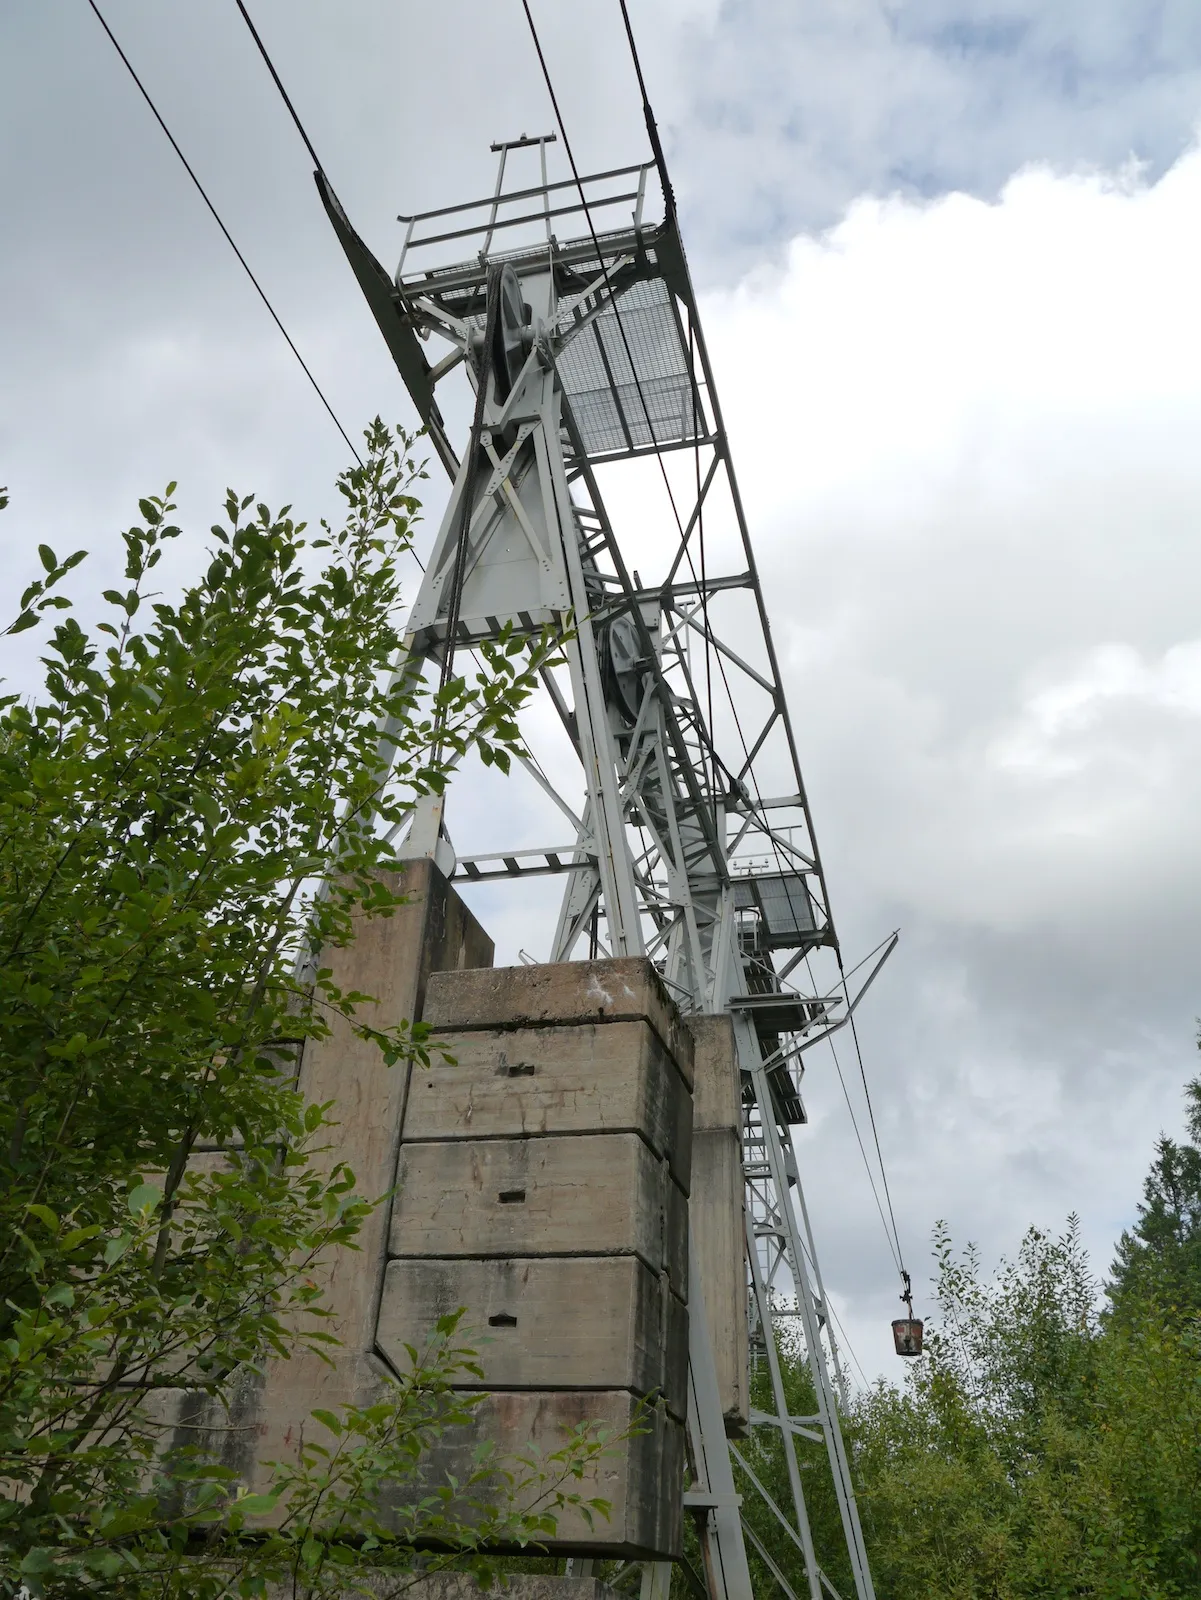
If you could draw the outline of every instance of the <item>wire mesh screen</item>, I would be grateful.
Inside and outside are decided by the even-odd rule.
[[[762,919],[767,942],[771,948],[793,948],[817,930],[811,899],[803,875],[785,873],[755,876],[735,881],[735,909],[758,911]]]
[[[634,284],[590,323],[573,335],[557,357],[558,370],[588,456],[702,438],[707,431],[666,284],[658,278]],[[570,313],[559,322],[564,334],[570,330]]]

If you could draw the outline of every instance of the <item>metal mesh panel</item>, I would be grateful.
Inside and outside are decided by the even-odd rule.
[[[633,284],[617,301],[618,316],[610,306],[570,339],[558,356],[558,370],[587,453],[593,455],[689,440],[706,433],[705,421],[695,396],[669,293],[663,280],[654,279]],[[560,318],[560,328],[569,331],[570,312]]]
[[[735,905],[738,910],[757,910],[762,917],[768,945],[772,948],[792,948],[817,930],[812,903],[804,877],[799,874],[786,873],[755,876],[735,882]]]

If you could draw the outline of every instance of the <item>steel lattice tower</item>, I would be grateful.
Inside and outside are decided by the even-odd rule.
[[[774,1410],[751,1412],[751,1426],[778,1430],[791,1488],[791,1513],[772,1505],[802,1554],[810,1600],[835,1592],[814,1554],[793,1436],[824,1442],[858,1600],[874,1597],[838,1414],[840,1373],[791,1130],[806,1120],[800,1089],[802,1053],[847,1021],[856,1001],[846,989],[771,629],[669,187],[653,163],[549,182],[546,136],[499,144],[495,191],[480,200],[408,217],[398,270],[388,275],[354,231],[321,173],[317,180],[333,224],[453,489],[411,617],[406,673],[510,629],[521,635],[571,622],[565,668],[544,674],[545,689],[583,780],[570,790],[531,759],[524,767],[567,824],[568,839],[478,855],[451,847],[440,799],[417,811],[408,848],[429,852],[457,883],[509,883],[536,875],[561,875],[565,888],[547,956],[555,962],[583,953],[650,956],[682,1011],[732,1017],[742,1089],[750,1345],[769,1376]],[[753,1487],[753,1470],[726,1436],[704,1314],[698,1304],[691,1318],[689,1428],[692,1480],[684,1504],[696,1515],[712,1600],[750,1600],[750,1580],[732,1458]],[[782,1308],[799,1319],[818,1404],[814,1416],[788,1416],[772,1322]],[[476,420],[459,454],[438,397],[467,374]],[[514,151],[531,151],[540,161],[537,182],[505,186]],[[666,1595],[667,1569],[647,1572],[643,1595]],[[637,518],[611,519],[601,485],[613,503],[638,504]],[[753,1533],[761,1557],[790,1597],[793,1592]]]

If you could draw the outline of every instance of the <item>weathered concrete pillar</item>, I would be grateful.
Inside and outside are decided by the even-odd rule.
[[[621,1438],[573,1490],[611,1502],[609,1521],[566,1511],[549,1546],[553,1552],[669,1560],[681,1554],[688,1358],[688,1196],[693,1177],[693,1040],[651,962],[642,958],[491,969],[492,943],[435,865],[415,860],[399,883],[412,902],[391,917],[366,920],[354,945],[326,957],[339,986],[379,997],[362,1015],[381,1025],[420,1017],[454,1050],[453,1063],[435,1054],[429,1069],[387,1069],[374,1048],[337,1021],[329,1039],[305,1046],[298,1081],[307,1099],[333,1103],[336,1122],[321,1164],[348,1163],[360,1194],[396,1193],[365,1222],[356,1251],[337,1251],[322,1269],[330,1329],[341,1342],[330,1365],[302,1351],[247,1383],[228,1419],[226,1458],[253,1487],[266,1487],[262,1461],[292,1457],[310,1432],[327,1442],[311,1412],[373,1403],[387,1374],[409,1369],[406,1345],[425,1345],[440,1315],[466,1306],[464,1342],[477,1333],[484,1400],[467,1429],[446,1433],[431,1452],[426,1481],[465,1476],[475,1444],[491,1440],[500,1454],[559,1450],[569,1429],[596,1422]],[[714,1283],[725,1297],[713,1328],[731,1373],[738,1368],[729,1333],[730,1229],[705,1225]],[[740,1195],[708,1159],[704,1215]],[[703,1026],[697,1034],[706,1063],[721,1056]],[[738,1382],[726,1378],[727,1413],[737,1413]],[[183,1420],[203,1427],[203,1399],[197,1411]]]
[[[745,1188],[741,1142],[741,1088],[732,1021],[728,1015],[688,1017],[695,1048],[694,1119],[690,1216],[727,1435],[744,1437],[749,1424],[749,1365],[745,1239]]]
[[[359,1236],[359,1251],[335,1251],[324,1268],[325,1306],[334,1314],[328,1328],[342,1343],[332,1367],[306,1351],[268,1365],[264,1379],[247,1393],[242,1414],[233,1419],[244,1427],[256,1461],[288,1458],[310,1429],[324,1443],[327,1435],[309,1416],[314,1409],[369,1404],[377,1397],[381,1367],[376,1348],[376,1326],[386,1263],[391,1206],[384,1203],[367,1220]],[[494,944],[440,871],[428,861],[412,861],[392,884],[412,899],[390,917],[367,918],[352,945],[323,956],[339,987],[377,996],[378,1004],[361,1009],[361,1018],[381,1027],[420,1016],[431,975],[444,969],[481,968],[491,963]],[[327,1040],[305,1044],[298,1084],[309,1101],[335,1101],[329,1151],[318,1160],[325,1168],[343,1160],[354,1171],[358,1193],[371,1198],[387,1193],[394,1186],[403,1117],[416,1069],[386,1067],[375,1046],[356,1037],[348,1024],[336,1019]]]
[[[364,1591],[380,1600],[621,1600],[621,1592],[591,1575],[578,1577],[536,1573],[506,1573],[489,1589],[481,1591],[476,1575],[466,1572],[444,1571],[424,1576],[401,1572],[357,1579],[352,1597],[358,1600]],[[289,1582],[269,1589],[266,1600],[294,1600],[295,1587]]]
[[[566,1429],[593,1420],[623,1432],[640,1413],[640,1431],[621,1441],[580,1489],[611,1501],[612,1517],[590,1529],[578,1513],[563,1513],[551,1550],[667,1559],[680,1554],[687,1377],[687,1196],[691,1168],[693,1044],[652,964],[644,957],[431,975],[423,1016],[457,1058],[414,1077],[405,1114],[377,1340],[381,1354],[395,1356],[422,1338],[439,1315],[463,1305],[480,1342],[481,1388],[490,1394],[463,1437],[446,1436],[434,1452],[433,1469],[461,1470],[478,1438],[490,1439],[500,1451],[556,1450]]]

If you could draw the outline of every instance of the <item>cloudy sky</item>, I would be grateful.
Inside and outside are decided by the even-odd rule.
[[[1201,924],[1201,447],[1201,10],[1190,0],[633,0],[647,74],[662,127],[781,652],[843,941],[853,959],[898,925],[903,942],[864,1008],[862,1034],[906,1255],[920,1285],[935,1217],[996,1259],[1031,1222],[1056,1227],[1075,1209],[1100,1268],[1134,1209],[1155,1134],[1179,1127],[1181,1083],[1194,1069]],[[5,247],[0,257],[0,474],[14,500],[1,522],[7,590],[17,590],[37,541],[92,548],[95,588],[134,498],[176,478],[192,541],[178,552],[178,577],[194,562],[227,482],[321,515],[345,450],[82,0],[10,0],[0,10],[0,161]],[[398,248],[396,213],[470,197],[491,184],[490,140],[553,125],[517,0],[259,0],[252,8],[348,211],[384,260]],[[105,12],[348,427],[375,415],[411,423],[408,401],[315,200],[308,163],[229,0],[104,0]],[[812,1061],[806,1083],[812,1126],[799,1137],[828,1282],[864,1367],[891,1372],[886,1324],[895,1304],[889,1257],[830,1062]],[[534,7],[582,166],[643,158],[643,134],[616,9],[539,1]],[[480,909],[507,959],[550,938],[537,896]],[[28,686],[35,651],[12,644],[0,670]]]

